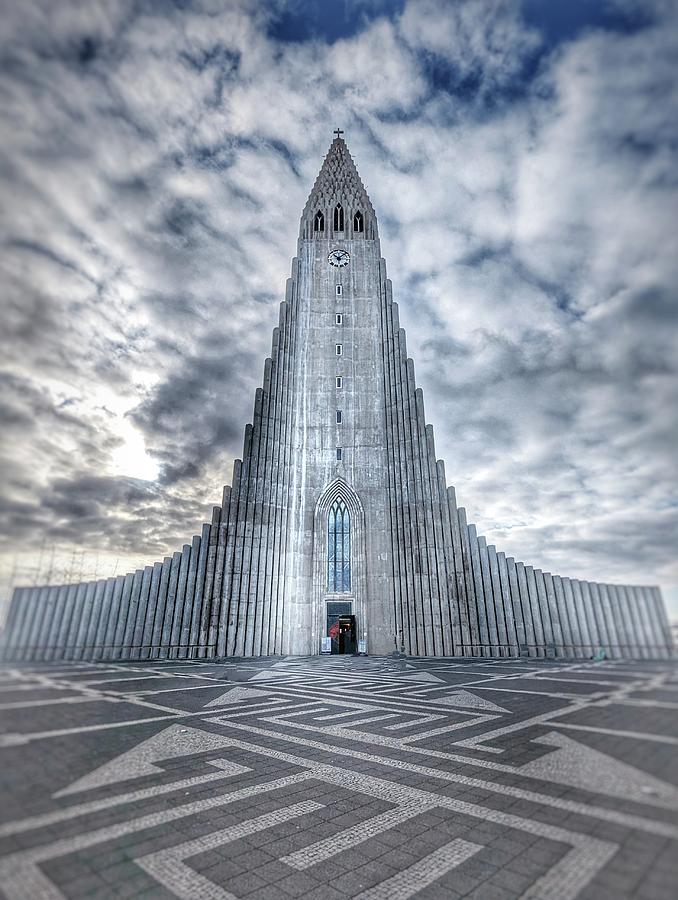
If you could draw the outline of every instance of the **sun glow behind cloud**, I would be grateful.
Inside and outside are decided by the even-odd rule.
[[[150,481],[155,481],[159,474],[159,467],[157,462],[147,453],[145,441],[141,433],[128,422],[124,420],[118,423],[117,432],[122,442],[111,454],[112,460],[111,474],[125,476],[131,478]]]

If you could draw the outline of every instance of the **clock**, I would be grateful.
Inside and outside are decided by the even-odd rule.
[[[328,258],[330,264],[336,267],[343,267],[348,264],[350,257],[349,253],[342,249],[336,249],[331,251]]]

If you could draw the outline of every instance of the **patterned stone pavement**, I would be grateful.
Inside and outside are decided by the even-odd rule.
[[[404,900],[408,897],[558,900],[566,898],[676,900],[678,886],[678,669],[670,662],[563,663],[528,660],[412,660],[330,657],[203,662],[26,664],[0,670],[2,801],[0,805],[0,891],[9,900],[51,900],[55,898],[207,898],[211,900],[297,898]]]

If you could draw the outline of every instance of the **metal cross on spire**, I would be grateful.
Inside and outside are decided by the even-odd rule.
[[[343,135],[344,131],[338,128],[333,132],[338,138],[342,135]]]

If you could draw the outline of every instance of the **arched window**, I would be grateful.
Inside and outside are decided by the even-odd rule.
[[[364,233],[364,221],[362,213],[358,211],[354,214],[353,227],[354,233]]]
[[[335,232],[344,230],[344,214],[342,206],[339,204],[337,204],[334,210],[334,230]]]
[[[343,500],[338,499],[332,504],[328,516],[328,593],[342,593],[350,591],[350,519],[348,510]]]
[[[324,232],[324,217],[323,213],[319,210],[316,214],[314,220],[314,233],[320,233]]]

